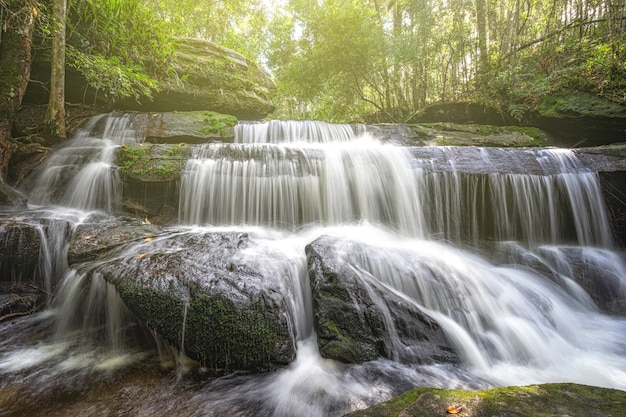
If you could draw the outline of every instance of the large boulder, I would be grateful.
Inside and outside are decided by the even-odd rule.
[[[559,146],[594,146],[622,142],[626,136],[626,107],[589,93],[568,90],[541,97],[533,109],[525,111],[521,120],[517,120],[502,111],[484,104],[468,102],[451,102],[435,103],[426,107],[410,120],[410,123],[442,123],[491,125],[496,126],[519,125],[534,127],[547,131]]]
[[[478,124],[500,126],[513,125],[515,121],[505,113],[493,107],[479,103],[469,102],[440,102],[427,106],[408,122],[413,123],[434,123],[441,122],[463,124]]]
[[[288,363],[296,357],[286,306],[288,302],[280,290],[284,276],[263,276],[255,267],[248,264],[239,256],[249,244],[248,235],[240,233],[216,233],[192,231],[145,238],[140,241],[122,246],[103,256],[95,270],[113,284],[128,307],[150,328],[171,344],[182,350],[190,357],[199,361],[214,371],[257,371]]]
[[[233,115],[241,119],[262,119],[274,110],[274,106],[268,100],[275,87],[269,76],[254,63],[238,53],[206,40],[187,38],[180,38],[175,40],[174,54],[171,74],[176,74],[160,81],[160,89],[151,101],[142,100],[143,106],[138,107],[133,101],[121,102],[122,107],[142,111],[172,111],[209,110]]]
[[[324,236],[307,245],[306,250],[313,301],[314,320],[321,356],[347,363],[360,363],[382,357],[409,363],[453,363],[458,361],[439,325],[431,318],[412,303],[372,282],[367,282],[349,265],[338,260],[335,238]],[[362,253],[361,248],[353,247],[350,252]]]
[[[564,146],[594,146],[622,142],[626,136],[626,106],[617,104],[592,94],[574,91],[565,91],[550,96],[542,97],[534,112],[530,116],[529,124],[545,130],[560,139],[560,143]]]
[[[124,110],[168,112],[175,111],[209,110],[232,115],[240,118],[253,120],[262,119],[275,109],[269,100],[275,87],[271,78],[253,62],[238,53],[206,40],[187,38],[174,39],[175,46],[170,69],[165,77],[158,80],[158,89],[152,92],[152,97],[131,98],[113,103],[115,108]],[[50,66],[50,54],[48,49],[36,51],[33,57],[30,83],[23,101],[24,104],[45,104],[48,100],[48,91],[46,86],[49,82]],[[98,92],[88,87],[85,78],[77,71],[69,67],[66,70],[66,85],[72,87],[66,89],[66,103],[84,103],[104,105],[111,107],[112,104],[103,92]]]

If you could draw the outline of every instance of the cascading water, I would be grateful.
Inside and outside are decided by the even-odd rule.
[[[84,129],[80,130],[66,146],[56,151],[41,169],[29,194],[32,203],[40,205],[57,205],[85,210],[103,209],[110,212],[114,210],[119,202],[121,190],[121,182],[116,168],[113,163],[116,148],[122,145],[142,142],[146,136],[142,128],[144,116],[124,114],[122,115],[105,115],[91,119]]]
[[[275,122],[238,124],[235,144],[208,144],[197,146],[182,173],[177,227],[171,228],[171,235],[121,246],[110,258],[133,274],[142,259],[158,252],[175,254],[181,259],[193,258],[194,268],[209,271],[209,260],[218,255],[188,245],[218,231],[246,232],[250,243],[237,254],[237,265],[259,274],[262,279],[239,284],[264,292],[264,297],[285,305],[297,358],[287,367],[269,374],[188,380],[151,367],[156,354],[113,288],[95,269],[99,261],[85,263],[66,272],[51,309],[30,320],[32,334],[52,334],[47,340],[32,346],[31,336],[19,340],[13,336],[0,343],[0,374],[17,388],[41,386],[60,394],[58,412],[92,415],[119,414],[282,416],[333,416],[378,402],[412,387],[470,388],[564,381],[626,389],[626,319],[608,314],[614,301],[587,291],[600,284],[623,295],[626,291],[626,267],[623,257],[613,249],[597,174],[585,171],[568,150],[511,150],[472,148],[403,148],[377,142],[360,127],[312,122]],[[318,349],[313,298],[304,247],[324,235],[333,256],[332,262],[355,276],[382,314],[386,331],[384,342],[387,358],[349,366],[322,357]],[[43,176],[53,182],[41,183],[33,190],[37,203],[113,210],[116,199],[115,183],[113,161],[109,149],[135,137],[126,127],[117,132],[104,128],[101,136],[86,130],[130,119],[105,118],[93,123],[47,164]],[[414,350],[400,340],[384,294],[423,311],[439,324],[459,359],[459,363],[439,364],[420,363]],[[0,392],[10,399],[0,401],[9,416],[26,410],[36,416],[50,410],[14,396],[6,384],[0,382]],[[81,172],[88,184],[64,180],[63,192],[56,192],[61,177],[70,177],[86,159],[106,164],[103,177]],[[182,290],[186,320],[191,297]],[[183,349],[188,328],[183,320],[180,336]],[[40,389],[30,399],[51,398]],[[153,277],[167,285],[174,285],[169,277]],[[69,398],[80,393],[84,407]],[[91,143],[96,135],[107,149]],[[73,195],[92,195],[82,203]],[[11,331],[5,324],[0,329],[3,336]],[[108,382],[105,388],[95,388],[102,381]],[[44,326],[50,316],[54,326]]]

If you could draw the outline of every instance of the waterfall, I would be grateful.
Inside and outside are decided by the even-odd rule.
[[[572,151],[561,149],[509,149],[466,147],[401,147],[372,137],[363,126],[306,121],[275,121],[237,124],[235,143],[196,144],[180,176],[178,223],[161,229],[161,236],[134,238],[71,268],[56,260],[65,256],[53,222],[40,238],[48,242],[37,270],[61,280],[42,285],[56,295],[46,311],[24,321],[32,328],[20,339],[9,327],[0,325],[0,382],[0,408],[44,416],[46,402],[61,391],[60,410],[80,415],[83,403],[95,414],[129,413],[143,415],[335,416],[379,402],[415,387],[480,389],[493,386],[520,385],[565,381],[626,390],[626,320],[622,317],[626,295],[626,261],[613,242],[597,173],[585,170]],[[194,337],[213,337],[197,329],[198,300],[206,288],[232,292],[239,301],[253,294],[277,311],[288,329],[284,344],[295,346],[295,360],[266,374],[203,378],[212,358],[190,367],[185,355],[193,347]],[[145,116],[112,114],[95,118],[43,166],[29,195],[34,203],[86,210],[116,211],[122,187],[114,164],[116,147],[143,141]],[[319,302],[312,262],[320,262],[323,278],[345,284],[331,298],[346,316],[350,308],[363,316],[349,325],[371,325],[384,334],[376,343],[383,355],[359,364],[348,364],[322,357]],[[181,305],[180,329],[173,325],[170,347],[155,333],[159,323],[150,323],[148,332],[118,294],[116,277],[134,277],[146,293],[154,288],[168,292],[168,306]],[[456,359],[445,363],[421,361],[420,348],[402,339],[403,322],[395,319],[394,307],[421,312],[440,328]],[[81,223],[111,224],[116,216],[72,214],[67,221],[76,229]],[[317,244],[325,249],[315,260],[309,249]],[[165,365],[179,363],[174,379]],[[23,399],[11,401],[13,389],[18,390]],[[224,324],[216,317],[204,317],[206,322]],[[336,335],[348,339],[335,322]],[[380,320],[365,323],[378,311]],[[338,294],[357,288],[344,299]],[[228,247],[211,246],[222,239]]]
[[[238,143],[244,143],[248,144],[257,143],[282,143],[305,142],[318,143],[345,142],[353,140],[359,134],[365,131],[364,125],[334,124],[318,121],[284,121],[275,120],[263,123],[240,123],[235,128],[235,141]]]
[[[407,149],[380,143],[366,134],[346,135],[336,127],[308,122],[270,122],[261,124],[238,125],[238,144],[206,144],[195,149],[183,172],[178,221],[183,224],[220,226],[229,225],[260,225],[292,230],[314,225],[328,226],[364,222],[383,225],[407,236],[439,238],[459,242],[467,241],[473,244],[489,241],[515,240],[530,245],[565,242],[610,247],[612,238],[604,208],[597,173],[584,172],[571,150],[533,150],[524,152],[522,159],[505,150],[483,150],[478,160],[479,167],[490,166],[492,160],[505,160],[507,172],[459,173],[454,165],[463,157],[457,148],[422,148],[417,158]],[[527,174],[522,169],[529,160],[535,164],[535,173]],[[294,144],[288,137],[281,144],[275,142],[289,132],[301,143]]]
[[[112,212],[118,204],[121,196],[121,181],[116,167],[113,163],[116,149],[121,145],[142,142],[145,137],[145,115],[111,114],[92,118],[83,129],[79,130],[67,145],[57,150],[46,162],[39,172],[29,193],[32,203],[39,205],[57,205],[86,210],[100,209]]]
[[[402,149],[378,144],[367,137],[329,149],[314,147],[288,147],[272,145],[232,145],[210,144],[197,149],[183,172],[179,215],[180,223],[219,226],[237,224],[260,225],[296,230],[306,225],[333,225],[363,221],[383,224],[405,233],[419,236],[423,231],[423,218],[420,199],[415,185],[418,181]]]

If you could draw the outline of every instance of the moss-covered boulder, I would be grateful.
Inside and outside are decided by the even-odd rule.
[[[411,123],[435,123],[440,122],[462,124],[481,124],[499,126],[504,126],[514,124],[514,119],[507,114],[494,107],[480,103],[470,102],[443,102],[432,104],[424,108],[409,121]]]
[[[411,391],[384,403],[345,415],[352,417],[423,417],[448,416],[447,407],[462,406],[458,415],[468,417],[594,417],[625,416],[626,392],[612,389],[565,383],[513,387],[497,388],[480,391],[448,390],[429,388],[424,388]]]
[[[324,236],[317,239],[306,247],[309,274],[313,300],[314,322],[321,356],[347,363],[359,363],[383,357],[402,362],[418,363],[457,362],[457,358],[450,347],[442,330],[437,323],[413,304],[376,285],[372,282],[367,282],[355,272],[354,268],[338,259],[337,240],[330,237]],[[350,253],[363,253],[356,243],[351,249]]]
[[[542,97],[530,118],[529,123],[545,130],[556,136],[562,144],[572,146],[592,146],[622,142],[626,136],[626,106],[617,104],[592,94],[574,91],[564,91],[557,94]]]
[[[295,353],[284,295],[280,290],[284,276],[264,276],[240,257],[241,253],[249,244],[248,235],[239,233],[204,233],[196,231],[174,233],[147,239],[115,249],[102,259],[96,270],[108,281],[114,284],[125,303],[147,326],[168,342],[214,371],[259,371],[286,364],[294,359]]]
[[[187,38],[175,39],[174,53],[168,77],[160,80],[160,90],[155,92],[152,100],[141,100],[142,105],[138,106],[134,100],[120,103],[121,108],[143,111],[174,111],[209,110],[232,115],[244,119],[256,120],[263,118],[273,111],[275,107],[268,101],[275,87],[269,76],[258,67],[255,63],[238,53],[206,40]]]
[[[68,66],[66,70],[66,85],[71,86],[66,92],[66,103],[95,104],[117,109],[149,112],[194,111],[208,110],[233,115],[242,119],[259,120],[275,110],[269,99],[275,87],[270,77],[253,62],[240,54],[207,40],[187,38],[174,39],[174,51],[168,72],[160,76],[151,97],[130,98],[115,102],[103,92],[89,87],[86,80],[79,72]],[[50,70],[50,50],[44,49],[34,54],[31,70],[31,80],[23,102],[27,104],[47,104],[49,93],[45,86],[49,84]]]
[[[426,123],[409,126],[415,134],[411,144],[426,145],[451,146],[509,147],[539,147],[553,144],[552,138],[545,132],[539,129],[531,127],[483,125],[475,124],[462,124],[446,122]]]

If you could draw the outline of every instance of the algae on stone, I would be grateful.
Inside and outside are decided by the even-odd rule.
[[[462,405],[464,410],[458,415],[466,417],[490,417],[495,416],[518,417],[552,417],[557,416],[580,417],[616,417],[626,415],[626,392],[612,389],[567,383],[549,384],[495,388],[481,391],[465,390],[449,390],[429,388],[422,388],[411,391],[378,405],[346,415],[352,417],[390,417],[394,416],[419,417],[445,416],[447,407],[451,405]]]

